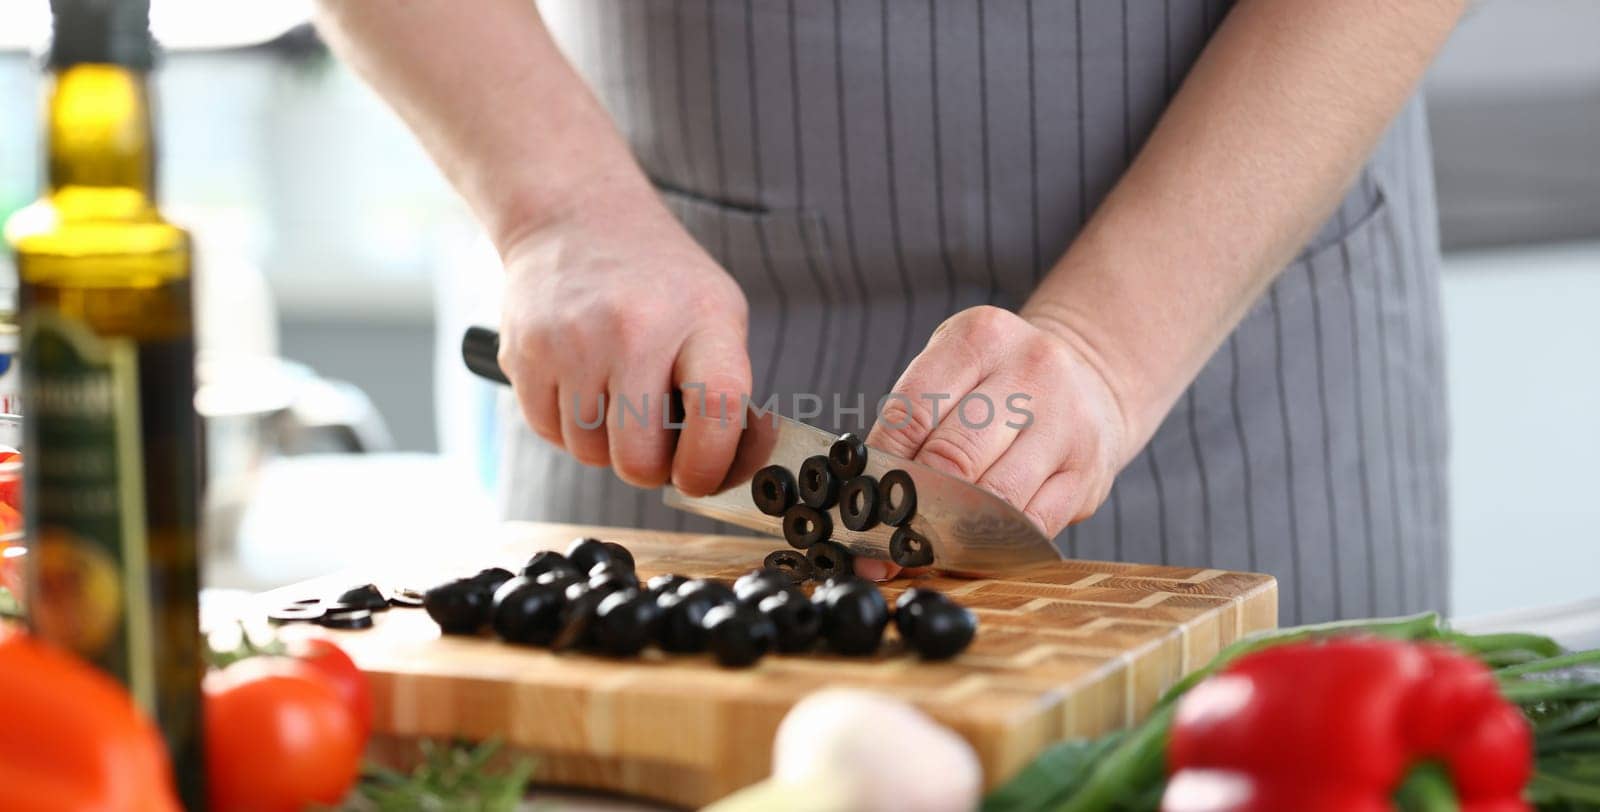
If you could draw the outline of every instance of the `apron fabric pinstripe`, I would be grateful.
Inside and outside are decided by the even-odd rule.
[[[546,0],[540,5],[563,48],[606,105],[674,213],[743,286],[751,305],[750,350],[757,396],[806,392],[864,410],[820,425],[834,431],[864,428],[875,405],[943,318],[974,304],[1018,308],[1126,167],[1229,5],[1218,0]],[[1439,254],[1427,133],[1420,100],[1413,100],[1394,123],[1338,210],[1215,354],[1092,518],[1064,532],[1057,542],[1072,556],[1264,571],[1280,578],[1283,623],[1445,608],[1447,578],[1444,402],[1437,278]],[[710,531],[717,525],[663,508],[657,494],[632,489],[606,470],[584,468],[535,439],[508,408],[505,509],[513,517]]]

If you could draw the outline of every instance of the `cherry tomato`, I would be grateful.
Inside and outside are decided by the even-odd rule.
[[[370,732],[373,707],[370,689],[367,679],[347,654],[333,642],[320,638],[302,638],[289,643],[287,653],[323,673],[335,687],[356,721],[358,730],[364,740]]]
[[[298,810],[314,804],[334,805],[341,801],[358,777],[364,741],[346,702],[328,677],[309,664],[283,657],[252,657],[207,676],[205,683],[205,723],[209,797],[211,809],[262,812]]]

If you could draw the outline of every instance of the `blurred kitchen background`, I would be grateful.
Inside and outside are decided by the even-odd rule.
[[[393,114],[322,46],[308,25],[305,1],[215,3],[204,0],[154,0],[153,28],[169,50],[157,80],[163,155],[159,188],[169,216],[195,232],[202,289],[202,347],[212,362],[202,402],[213,435],[211,584],[261,589],[397,549],[489,539],[493,516],[495,392],[458,369],[454,345],[469,320],[493,323],[498,261],[467,213]],[[1451,376],[1455,611],[1465,617],[1600,597],[1600,316],[1600,48],[1600,4],[1590,0],[1490,0],[1476,4],[1427,81],[1447,263],[1444,287]],[[48,28],[47,0],[10,0],[0,18],[0,219],[33,198],[39,185],[37,48]]]

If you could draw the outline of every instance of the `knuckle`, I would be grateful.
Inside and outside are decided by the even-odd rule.
[[[917,456],[918,460],[937,468],[941,468],[970,481],[976,480],[981,472],[979,468],[979,457],[974,439],[963,431],[939,431],[931,435],[923,445]]]
[[[930,412],[915,407],[909,398],[890,397],[886,400],[879,411],[876,429],[884,441],[907,451],[914,450],[921,439],[928,436],[935,429]]]
[[[1012,330],[1016,317],[1008,311],[994,306],[981,305],[964,310],[951,319],[955,324],[954,331],[967,341],[982,344],[986,344],[1000,341],[1008,337]]]

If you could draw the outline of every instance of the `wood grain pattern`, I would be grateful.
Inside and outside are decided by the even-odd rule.
[[[1002,580],[922,579],[978,612],[981,629],[971,649],[951,663],[922,663],[904,652],[891,631],[881,656],[863,659],[818,655],[768,657],[751,670],[722,670],[706,656],[667,656],[654,651],[630,662],[519,647],[484,638],[443,637],[422,611],[389,611],[365,632],[338,632],[296,625],[283,634],[323,634],[337,640],[372,678],[378,751],[399,759],[403,742],[418,738],[496,738],[539,756],[538,781],[603,788],[686,806],[700,806],[767,775],[774,730],[787,710],[804,695],[824,687],[852,687],[881,691],[911,701],[973,743],[991,786],[1010,776],[1043,747],[1064,737],[1097,735],[1142,719],[1165,688],[1240,636],[1276,623],[1276,581],[1265,575],[1104,562],[1072,561],[1033,567]],[[332,576],[263,595],[262,610],[291,599],[330,595],[364,581],[423,587],[494,564],[516,570],[536,549],[562,549],[574,536],[591,535],[625,544],[636,556],[641,577],[667,572],[731,579],[756,566],[781,540],[519,523],[504,526],[505,537],[489,556],[442,549],[436,561],[385,561],[366,572]],[[906,582],[883,587],[891,601]]]

